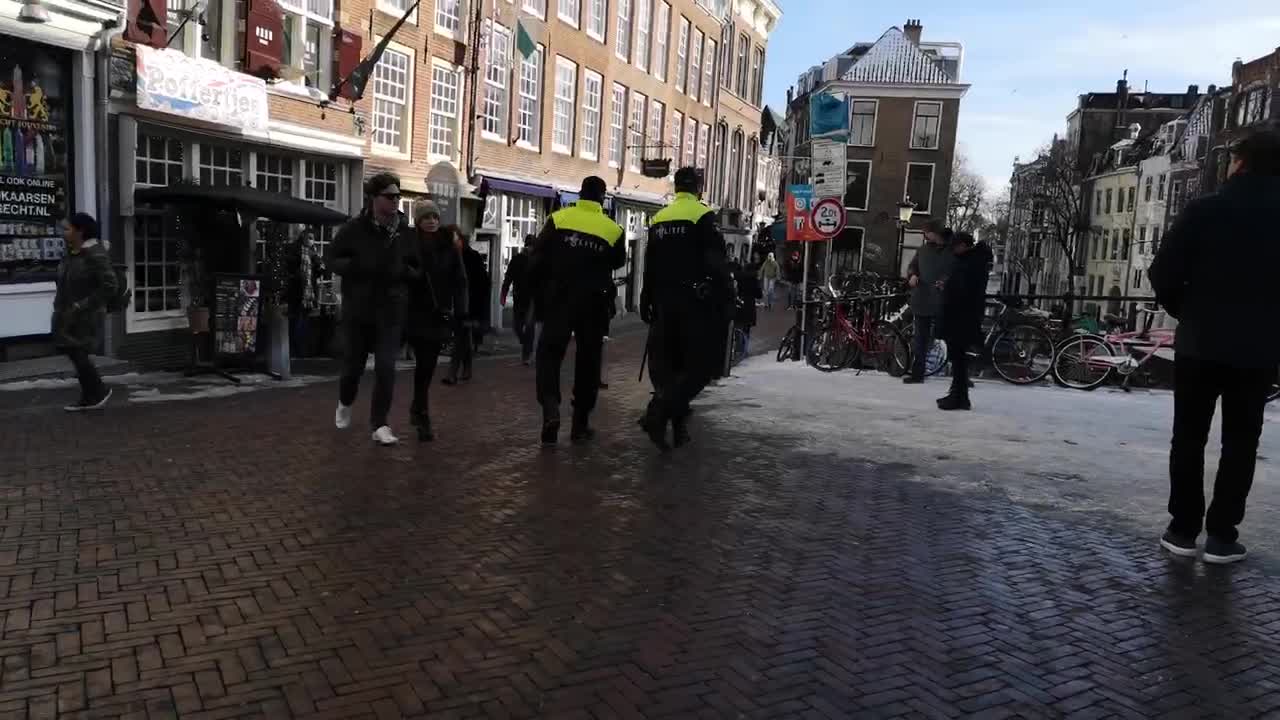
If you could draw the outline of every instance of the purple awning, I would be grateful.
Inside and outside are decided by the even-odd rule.
[[[487,176],[483,176],[482,184],[487,185],[489,190],[493,191],[527,195],[546,198],[557,198],[557,192],[553,187]]]

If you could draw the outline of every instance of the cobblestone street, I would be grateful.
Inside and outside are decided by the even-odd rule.
[[[768,433],[734,418],[769,408],[718,405],[726,388],[709,388],[693,421],[696,442],[684,451],[660,456],[635,426],[649,387],[635,382],[644,335],[634,333],[614,341],[594,445],[537,448],[531,371],[510,357],[485,359],[469,387],[432,389],[438,442],[377,449],[363,427],[372,378],[363,386],[352,432],[333,429],[334,382],[184,402],[115,404],[102,415],[70,416],[39,402],[0,411],[0,717],[185,718],[919,718],[1280,717],[1280,579],[1267,556],[1225,569],[1171,559],[1160,553],[1153,535],[1099,511],[1060,511],[969,488],[920,481],[914,467],[860,452],[855,422],[840,453],[815,451],[783,425]],[[406,436],[409,374],[400,373],[394,420]],[[788,320],[778,311],[759,332],[762,347]],[[914,464],[945,463],[923,454]]]

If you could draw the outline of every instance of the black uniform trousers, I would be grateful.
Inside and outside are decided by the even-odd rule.
[[[594,408],[598,399],[603,349],[603,338],[608,326],[608,308],[602,299],[590,299],[560,305],[546,310],[543,319],[542,335],[536,349],[536,375],[537,397],[544,410],[558,409],[561,402],[561,368],[571,337],[576,344],[573,398],[574,415],[585,418]]]
[[[689,405],[717,374],[723,363],[723,357],[718,351],[724,344],[723,313],[717,312],[712,303],[691,297],[683,301],[675,298],[659,303],[650,332],[649,347],[649,371],[656,398],[670,418],[683,418],[689,415]]]
[[[1169,529],[1188,537],[1196,537],[1203,526],[1211,536],[1229,543],[1238,539],[1237,527],[1244,517],[1246,502],[1254,477],[1258,446],[1263,425],[1267,393],[1276,375],[1276,370],[1234,368],[1220,363],[1179,354],[1175,358],[1174,424],[1170,458],[1171,491],[1168,509],[1173,518]],[[1222,445],[1212,502],[1205,514],[1204,477],[1204,455],[1218,398],[1222,400]]]

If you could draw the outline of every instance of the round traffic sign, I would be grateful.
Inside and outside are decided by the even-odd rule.
[[[833,238],[843,230],[845,225],[845,213],[842,201],[838,198],[824,198],[815,204],[811,214],[813,227],[819,235],[826,239]]]

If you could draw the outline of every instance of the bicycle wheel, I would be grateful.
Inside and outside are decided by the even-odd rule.
[[[799,335],[799,330],[797,326],[793,325],[784,336],[779,346],[776,357],[777,362],[796,359],[798,353]]]
[[[1104,383],[1112,373],[1112,366],[1110,359],[1114,357],[1114,351],[1103,337],[1093,335],[1081,334],[1066,339],[1059,344],[1055,350],[1056,355],[1053,366],[1054,377],[1061,384],[1072,389],[1092,390]]]
[[[948,348],[947,344],[942,339],[934,339],[926,359],[926,376],[934,376],[943,370],[949,361]]]
[[[823,372],[833,372],[844,369],[847,356],[846,346],[849,341],[833,328],[828,328],[815,337],[810,348],[808,359],[810,365]]]
[[[905,374],[912,361],[910,348],[905,338],[899,330],[887,321],[879,320],[872,324],[872,341],[873,345],[869,350],[875,363],[876,368],[897,377]]]
[[[1055,352],[1052,340],[1045,329],[1032,325],[1016,325],[1001,332],[994,340],[991,347],[992,365],[1001,378],[1013,384],[1023,385],[1036,383],[1044,379],[1053,368]]]
[[[730,354],[730,363],[731,367],[735,367],[745,359],[748,351],[748,339],[746,333],[739,329],[735,328],[733,332],[732,342]]]

